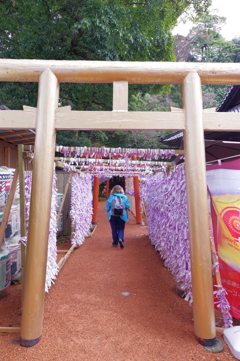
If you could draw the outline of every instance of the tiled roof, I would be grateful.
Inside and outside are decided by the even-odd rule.
[[[225,95],[223,99],[216,109],[217,112],[223,112],[232,111],[232,109],[240,104],[240,85],[231,85],[227,90]]]
[[[227,90],[225,95],[223,99],[216,109],[217,112],[240,112],[240,85],[231,85]],[[168,148],[173,148],[178,149],[182,146],[183,136],[183,132],[177,131],[172,133],[165,136],[160,136],[159,139],[160,143],[168,146]],[[240,132],[205,132],[204,138],[206,139],[217,140],[240,141]]]

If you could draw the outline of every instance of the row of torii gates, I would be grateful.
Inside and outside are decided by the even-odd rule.
[[[110,185],[112,187],[110,180],[117,176],[123,178],[123,183],[126,183],[126,176],[132,179],[132,188],[133,193],[130,198],[131,210],[134,215],[137,224],[140,224],[142,220],[141,212],[140,189],[139,176],[150,172],[153,173],[160,171],[169,171],[176,165],[174,161],[168,161],[178,156],[183,157],[184,150],[154,149],[116,148],[98,147],[70,147],[57,145],[56,148],[56,153],[63,153],[62,157],[55,157],[56,165],[62,168],[74,168],[71,170],[90,173],[93,178],[93,196],[92,209],[93,207],[92,222],[93,225],[97,223],[98,209],[98,203],[100,187],[100,178],[104,175],[105,187],[105,197],[108,198],[110,194]],[[33,150],[32,146],[25,146],[24,149],[29,151],[31,156]],[[20,153],[19,160],[22,157]]]
[[[136,223],[139,224],[141,223],[141,213],[140,198],[139,181],[138,176],[133,176],[134,193],[135,213]],[[99,188],[100,184],[100,178],[95,176],[94,178],[93,193],[93,208],[92,223],[93,225],[97,223],[98,209]],[[110,185],[110,181],[109,178],[106,182],[106,198],[108,198],[110,194],[109,189]]]
[[[129,154],[127,156],[134,162],[140,165],[139,169],[136,167],[133,174],[127,171],[126,175],[124,170],[116,170],[116,172],[119,176],[124,178],[124,183],[126,180],[126,176],[131,176],[133,185],[133,190],[134,196],[131,196],[130,201],[131,206],[131,210],[136,220],[136,224],[141,224],[142,220],[142,215],[140,195],[140,188],[139,175],[144,174],[141,170],[141,165],[142,161],[137,162],[138,156]],[[98,204],[100,184],[100,176],[93,176],[93,207],[92,224],[97,224],[98,208]],[[151,163],[153,168],[158,171],[162,170],[167,166],[169,170],[173,165],[175,166],[174,162],[170,163],[170,162],[165,161],[154,162],[148,162]],[[106,181],[106,192],[105,197],[108,198],[110,194],[110,177]],[[176,155],[185,153],[181,150],[171,150],[172,155]],[[114,156],[116,162],[117,158],[118,160],[118,156]],[[107,169],[111,168],[107,165]],[[162,165],[165,164],[165,167]]]
[[[212,287],[212,271],[208,221],[208,215],[205,161],[204,130],[213,131],[240,131],[239,113],[213,113],[203,112],[201,84],[240,84],[240,65],[228,63],[184,63],[162,62],[119,62],[83,61],[26,60],[0,59],[0,81],[9,82],[39,82],[37,109],[15,110],[0,113],[0,129],[36,129],[31,202],[25,274],[24,293],[22,308],[21,335],[21,345],[30,347],[38,343],[42,334],[42,329],[44,302],[44,292],[52,183],[52,174],[55,152],[56,129],[106,130],[182,130],[184,134],[186,176],[189,222],[192,282],[193,297],[194,331],[199,342],[204,345],[213,346],[217,344]],[[182,92],[183,110],[175,113],[167,112],[128,112],[128,84],[182,84]],[[58,108],[59,90],[60,84],[65,82],[74,83],[113,83],[113,111],[73,111],[63,108]]]

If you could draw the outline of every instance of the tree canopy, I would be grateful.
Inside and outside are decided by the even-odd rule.
[[[133,61],[174,61],[174,41],[171,32],[179,17],[190,5],[197,15],[205,13],[212,1],[210,0],[71,0],[0,0],[0,58],[30,59],[78,60]],[[60,91],[60,102],[62,106],[71,105],[73,110],[112,110],[112,84],[61,84]],[[37,83],[0,83],[0,101],[11,109],[22,109],[22,105],[37,106]],[[130,86],[130,102],[134,102],[133,96],[139,93],[157,94],[167,86]],[[72,132],[72,141],[85,142],[94,142],[105,138],[104,132],[96,132],[87,140],[83,132],[79,133]]]
[[[176,24],[178,18],[191,3],[197,12],[204,12],[211,1],[207,0],[182,0],[178,1],[170,0],[84,0],[36,0],[1,0],[0,11],[1,22],[0,29],[1,57],[8,58],[40,59],[105,60],[154,61],[173,60],[171,28]]]
[[[212,63],[217,62],[240,62],[240,39],[234,39],[231,41],[227,41],[221,36],[220,32],[226,21],[225,17],[218,16],[216,12],[211,13],[213,14],[204,14],[197,18],[193,26],[186,37],[179,35],[175,36],[175,50],[174,50],[177,61],[195,62],[208,62]],[[207,108],[216,107],[222,99],[225,93],[227,86],[225,85],[203,85],[203,99],[204,107]],[[177,94],[175,89],[175,95]],[[179,95],[179,100],[181,99]]]
[[[79,60],[146,61],[174,61],[172,29],[176,24],[178,18],[191,3],[196,12],[204,12],[212,1],[210,0],[126,0],[0,0],[0,38],[1,58],[34,59]],[[71,85],[61,86],[61,98],[63,105],[71,103],[74,109],[84,109],[99,108],[109,109],[110,105],[108,96],[101,97],[102,94],[111,91],[111,86],[105,85],[104,92],[98,90],[100,85],[81,85],[75,86]],[[4,87],[3,93],[11,108],[17,108],[21,106],[24,100],[27,105],[36,105],[36,86],[19,84],[21,97],[18,93],[19,103],[16,98],[11,103],[12,93],[12,88]]]

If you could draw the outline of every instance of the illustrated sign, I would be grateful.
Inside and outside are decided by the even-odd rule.
[[[220,169],[207,171],[207,182],[210,194],[211,194],[211,211],[215,246],[218,253],[219,267],[222,284],[227,292],[227,298],[230,305],[230,312],[233,317],[240,318],[240,170]]]

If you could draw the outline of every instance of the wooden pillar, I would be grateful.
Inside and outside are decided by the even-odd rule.
[[[195,72],[190,72],[186,77],[183,83],[183,103],[185,118],[184,145],[187,195],[189,227],[190,249],[192,282],[193,302],[194,326],[195,334],[199,342],[205,346],[211,346],[217,343],[216,334],[213,298],[212,269],[209,232],[208,223],[208,214],[207,195],[206,172],[204,137],[202,114],[202,102],[201,81],[199,75]]]
[[[10,191],[8,197],[6,205],[4,211],[4,213],[1,224],[0,225],[0,249],[3,242],[4,234],[7,224],[13,201],[15,192],[16,190],[17,182],[19,174],[19,169],[17,164],[13,178]]]
[[[26,235],[26,221],[25,200],[25,188],[24,167],[24,162],[23,157],[24,145],[18,145],[18,156],[19,174],[19,178],[20,200],[20,225],[21,237],[25,237]],[[22,297],[22,302],[23,304],[24,286],[24,275],[25,271],[26,255],[26,248],[27,247],[22,244],[21,245],[21,271]]]
[[[106,198],[110,197],[109,196],[110,181],[110,180],[109,178],[106,182]]]
[[[10,147],[4,147],[4,165],[8,167],[11,167],[11,151]]]
[[[99,190],[100,178],[98,177],[94,177],[93,197],[93,208],[92,223],[95,224],[97,223],[98,207],[98,200]]]
[[[139,180],[138,176],[134,176],[133,179],[134,192],[135,204],[136,219],[136,223],[139,224],[141,223],[141,215],[140,198]],[[133,160],[137,160],[137,156],[133,156],[132,159]]]
[[[116,111],[128,111],[128,82],[126,81],[116,81],[114,82],[113,83],[113,110]]]
[[[32,347],[39,342],[42,332],[46,271],[50,214],[55,150],[55,141],[56,137],[55,124],[55,110],[57,106],[59,91],[59,85],[56,76],[47,68],[41,75],[39,79],[39,87],[38,102],[36,120],[36,133],[34,151],[34,157],[31,198],[28,237],[25,272],[25,283],[22,313],[21,336],[21,346]]]

